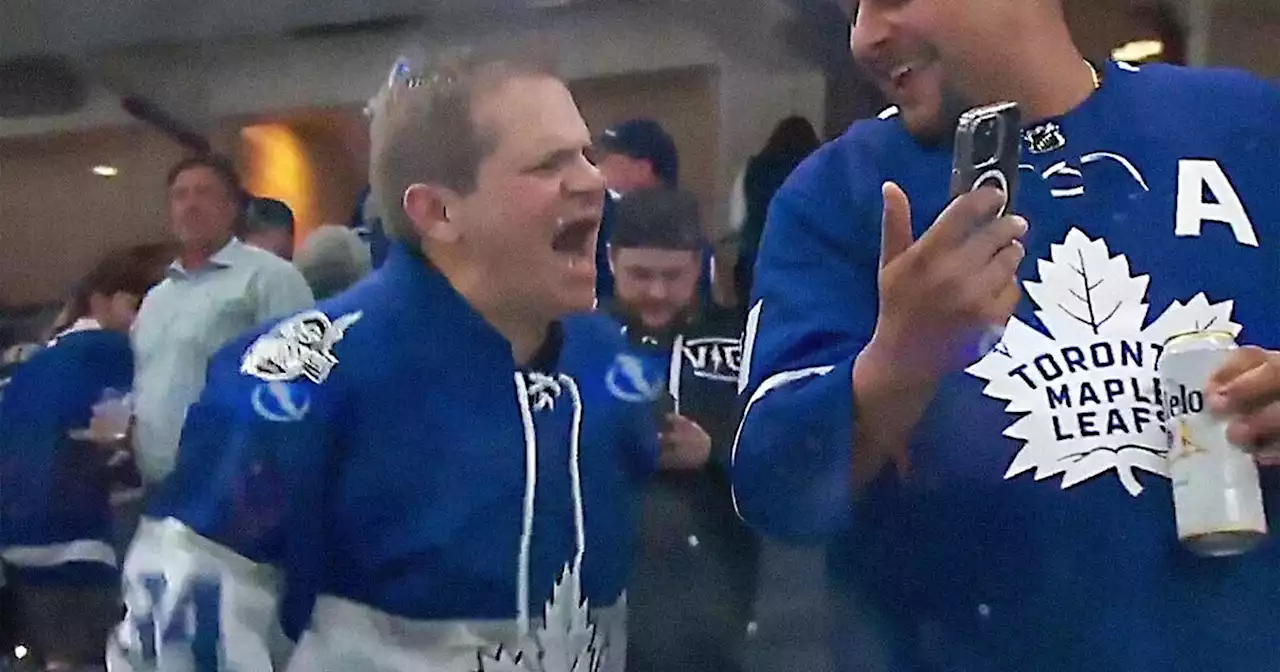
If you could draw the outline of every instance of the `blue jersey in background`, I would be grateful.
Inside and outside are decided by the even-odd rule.
[[[0,557],[28,582],[87,583],[115,581],[118,562],[112,547],[112,516],[109,500],[110,478],[101,449],[87,442],[74,440],[68,435],[72,430],[88,428],[93,406],[109,388],[126,393],[132,385],[133,361],[128,335],[103,329],[82,319],[77,330],[64,334],[15,370],[0,399]]]

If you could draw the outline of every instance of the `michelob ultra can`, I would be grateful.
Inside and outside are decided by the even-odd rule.
[[[1208,411],[1206,389],[1211,377],[1237,347],[1232,333],[1218,331],[1198,331],[1174,336],[1166,342],[1159,360],[1159,374],[1163,391],[1163,403],[1170,444],[1168,457],[1178,537],[1184,546],[1199,556],[1222,557],[1242,554],[1258,546],[1268,532],[1257,465],[1252,455],[1227,439],[1226,430],[1229,418],[1217,417]]]

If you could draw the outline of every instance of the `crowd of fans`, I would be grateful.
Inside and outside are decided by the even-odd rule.
[[[1241,73],[1086,60],[1072,39],[1059,0],[1022,0],[973,6],[952,2],[860,2],[850,42],[855,59],[895,105],[824,146],[805,118],[783,119],[730,188],[728,236],[719,235],[681,180],[677,144],[657,120],[631,119],[592,137],[564,82],[534,56],[400,59],[370,107],[371,178],[346,225],[319,226],[302,239],[287,203],[245,194],[228,159],[203,154],[182,160],[166,174],[168,242],[111,252],[57,305],[5,335],[0,373],[0,641],[0,668],[64,670],[230,669],[622,670],[660,672],[746,670],[762,590],[793,567],[769,570],[763,530],[785,541],[822,543],[832,618],[828,653],[841,670],[1000,672],[1095,669],[1140,672],[1277,669],[1280,633],[1270,615],[1280,584],[1274,539],[1215,558],[1184,549],[1171,463],[1192,454],[1228,455],[1276,511],[1280,457],[1280,367],[1274,277],[1276,121],[1280,99],[1274,85]],[[951,156],[960,111],[998,100],[1016,101],[1022,127],[991,135],[1021,153],[999,189],[948,183],[955,160],[995,166],[997,156]],[[1206,407],[1173,417],[1172,386],[1138,349],[1206,328],[1249,346],[1225,350],[1199,397]],[[1186,417],[1212,418],[1212,451],[1191,442]],[[1238,510],[1239,488],[1207,492]],[[1120,346],[1133,352],[1124,365],[1103,356]],[[796,630],[822,627],[809,609]]]
[[[386,259],[387,240],[368,189],[361,194],[350,223],[317,227],[299,241],[293,212],[284,201],[244,194],[232,163],[213,154],[184,159],[167,173],[168,240],[111,252],[77,284],[57,314],[7,320],[0,386],[0,503],[6,519],[0,533],[4,651],[19,650],[30,669],[79,670],[101,665],[108,629],[120,618],[119,568],[148,497],[173,469],[186,410],[201,393],[209,360],[223,345],[251,327],[310,307],[355,285]],[[731,237],[715,240],[693,194],[680,188],[677,144],[655,119],[632,119],[598,135],[593,156],[609,188],[596,254],[598,310],[616,319],[646,380],[666,389],[661,414],[671,440],[710,454],[708,463],[665,472],[645,494],[643,528],[631,598],[629,659],[634,670],[738,669],[754,616],[760,540],[735,517],[729,492],[728,455],[732,442],[746,290],[768,200],[791,169],[819,144],[810,122],[796,116],[780,123],[762,152],[750,161],[737,185]],[[125,403],[132,418],[127,437],[103,429],[101,417],[106,403]],[[734,276],[742,291],[714,294],[712,273]],[[52,535],[61,544],[35,543]]]

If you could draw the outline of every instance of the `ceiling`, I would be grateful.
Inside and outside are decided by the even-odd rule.
[[[476,21],[565,8],[607,4],[646,2],[651,0],[183,0],[0,0],[0,61],[20,55],[45,54],[85,56],[107,50],[150,44],[183,44],[219,41],[258,35],[325,35],[343,32],[382,29],[408,21],[455,21],[464,16]],[[1261,21],[1280,20],[1280,0],[1204,0],[1230,14],[1251,16]],[[804,13],[832,16],[831,8],[856,6],[856,0],[785,0],[788,4]],[[702,0],[703,4],[721,9],[739,4],[736,0]],[[1173,0],[1185,6],[1200,0]]]
[[[447,19],[463,16],[483,17],[604,3],[612,0],[335,0],[119,0],[105,3],[98,0],[0,0],[0,59],[43,53],[82,56],[106,50],[150,44],[183,44],[219,41],[261,35],[324,35],[346,31],[374,30],[401,23],[398,19],[426,20]]]

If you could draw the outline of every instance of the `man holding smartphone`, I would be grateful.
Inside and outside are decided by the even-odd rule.
[[[628,351],[646,381],[633,386],[611,385],[625,399],[636,386],[650,390],[663,449],[662,468],[645,491],[637,567],[629,594],[628,669],[650,672],[741,669],[740,656],[754,598],[759,551],[757,536],[734,516],[727,475],[728,454],[737,424],[736,381],[739,370],[742,311],[700,302],[698,288],[704,242],[696,198],[689,192],[658,187],[631,192],[619,199],[609,253],[617,295],[606,309],[617,320],[629,343]]]
[[[1280,91],[1244,73],[1086,62],[1070,39],[1059,0],[862,0],[851,35],[852,52],[896,105],[878,119],[859,123],[800,167],[774,200],[764,237],[744,342],[745,411],[733,463],[735,501],[746,520],[780,537],[829,541],[829,574],[844,631],[836,659],[845,669],[989,672],[1094,670],[1133,672],[1280,669],[1280,622],[1273,615],[1280,584],[1280,543],[1272,537],[1254,552],[1233,558],[1199,559],[1178,546],[1155,364],[1166,338],[1206,327],[1231,331],[1243,342],[1280,348],[1277,239],[1280,210],[1272,171],[1280,160]],[[1007,198],[989,187],[951,199],[952,133],[963,110],[1000,101],[1018,102],[1023,118],[1020,185],[1011,199],[1015,216],[996,217]],[[1280,439],[1280,354],[1252,346],[1236,353],[1208,389],[1217,411],[1230,419],[1229,438],[1261,452]],[[1265,498],[1273,513],[1280,504],[1276,474],[1263,472]]]

